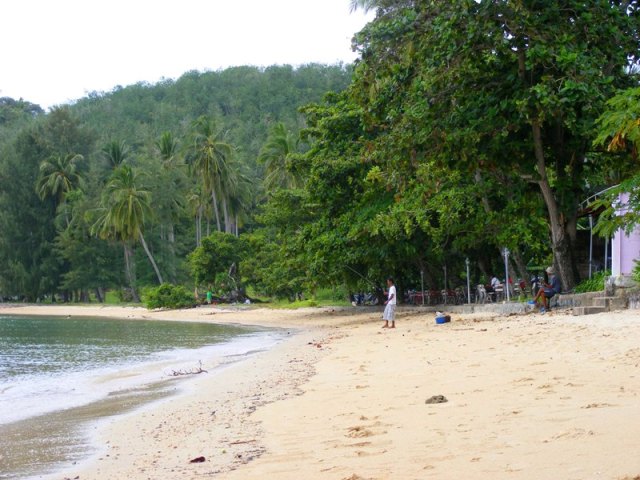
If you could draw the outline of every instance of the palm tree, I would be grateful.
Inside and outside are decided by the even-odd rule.
[[[246,212],[250,209],[254,197],[253,193],[255,184],[254,180],[246,173],[246,168],[242,168],[238,165],[237,175],[235,187],[233,194],[229,198],[229,208],[232,219],[232,233],[237,237],[239,233],[240,220],[246,219]]]
[[[152,216],[150,193],[138,187],[138,176],[130,166],[124,164],[114,170],[103,192],[99,217],[92,227],[92,231],[99,234],[103,238],[117,240],[123,242],[125,262],[125,271],[135,301],[139,302],[139,298],[135,289],[135,273],[133,261],[133,247],[137,241],[141,243],[157,276],[159,283],[164,283],[161,274],[143,236],[143,230],[145,221]]]
[[[211,196],[213,209],[215,215],[217,230],[221,231],[220,213],[218,204],[223,192],[223,181],[228,180],[229,172],[228,164],[233,153],[233,147],[224,141],[222,132],[216,130],[212,121],[207,116],[202,116],[192,123],[193,130],[188,159],[195,173],[201,177],[206,192]]]
[[[162,133],[160,139],[156,143],[156,147],[158,150],[164,168],[173,167],[177,159],[178,145],[177,140],[173,137],[172,133],[167,131]]]
[[[179,153],[177,141],[171,132],[163,132],[155,145],[155,158],[159,160],[161,167],[153,177],[153,186],[154,208],[160,229],[160,239],[166,247],[169,255],[168,261],[164,263],[165,276],[169,277],[172,282],[176,283],[175,226],[179,221],[184,210],[186,183],[187,179],[183,170],[184,164]]]
[[[278,188],[295,188],[300,186],[301,181],[299,176],[288,168],[288,160],[291,154],[297,153],[299,141],[297,137],[287,130],[285,126],[282,122],[277,122],[270,130],[269,135],[258,156],[258,161],[265,165],[265,174],[264,183],[266,191],[272,191]]]
[[[83,160],[83,156],[78,154],[68,154],[66,155],[54,155],[43,161],[40,165],[40,172],[36,190],[42,200],[49,197],[54,198],[57,206],[63,202],[67,193],[81,186],[82,178],[78,170],[78,164]]]
[[[128,158],[130,152],[129,148],[124,141],[113,140],[108,143],[102,148],[102,152],[104,156],[109,163],[112,169],[114,169],[124,164]]]

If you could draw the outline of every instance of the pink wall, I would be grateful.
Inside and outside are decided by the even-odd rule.
[[[620,231],[615,234],[612,240],[612,276],[617,277],[623,275],[630,275],[635,265],[635,260],[640,258],[640,228],[636,228],[632,233],[628,235]],[[625,194],[620,196],[619,204],[625,205],[629,196]],[[624,208],[620,208],[620,213],[624,212]]]
[[[640,229],[636,229],[629,236],[620,231],[616,233],[612,240],[612,276],[616,277],[622,275],[630,275],[635,265],[634,261],[640,257]]]

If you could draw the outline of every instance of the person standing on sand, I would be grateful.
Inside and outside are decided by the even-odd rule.
[[[387,280],[387,286],[389,287],[388,294],[388,299],[385,303],[386,306],[383,315],[383,320],[385,320],[385,323],[382,328],[395,328],[395,312],[397,300],[396,289],[393,279],[390,276]],[[391,322],[391,325],[388,323]]]

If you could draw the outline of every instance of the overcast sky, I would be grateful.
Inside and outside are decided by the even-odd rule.
[[[1,0],[0,5],[2,55],[0,59],[0,97],[24,98],[45,108],[80,98],[92,91],[109,91],[118,84],[124,86],[141,81],[154,82],[162,78],[176,78],[188,70],[215,70],[236,65],[256,65],[352,62],[356,56],[351,50],[351,37],[374,16],[360,11],[351,14],[348,0]]]

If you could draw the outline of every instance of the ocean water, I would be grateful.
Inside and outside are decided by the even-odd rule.
[[[199,323],[75,317],[6,316],[0,314],[0,479],[27,478],[53,471],[60,466],[93,454],[89,431],[94,422],[122,413],[176,393],[181,380],[191,377],[173,374],[202,368],[212,374],[215,369],[244,358],[253,353],[270,348],[282,339],[283,331],[237,326]]]

